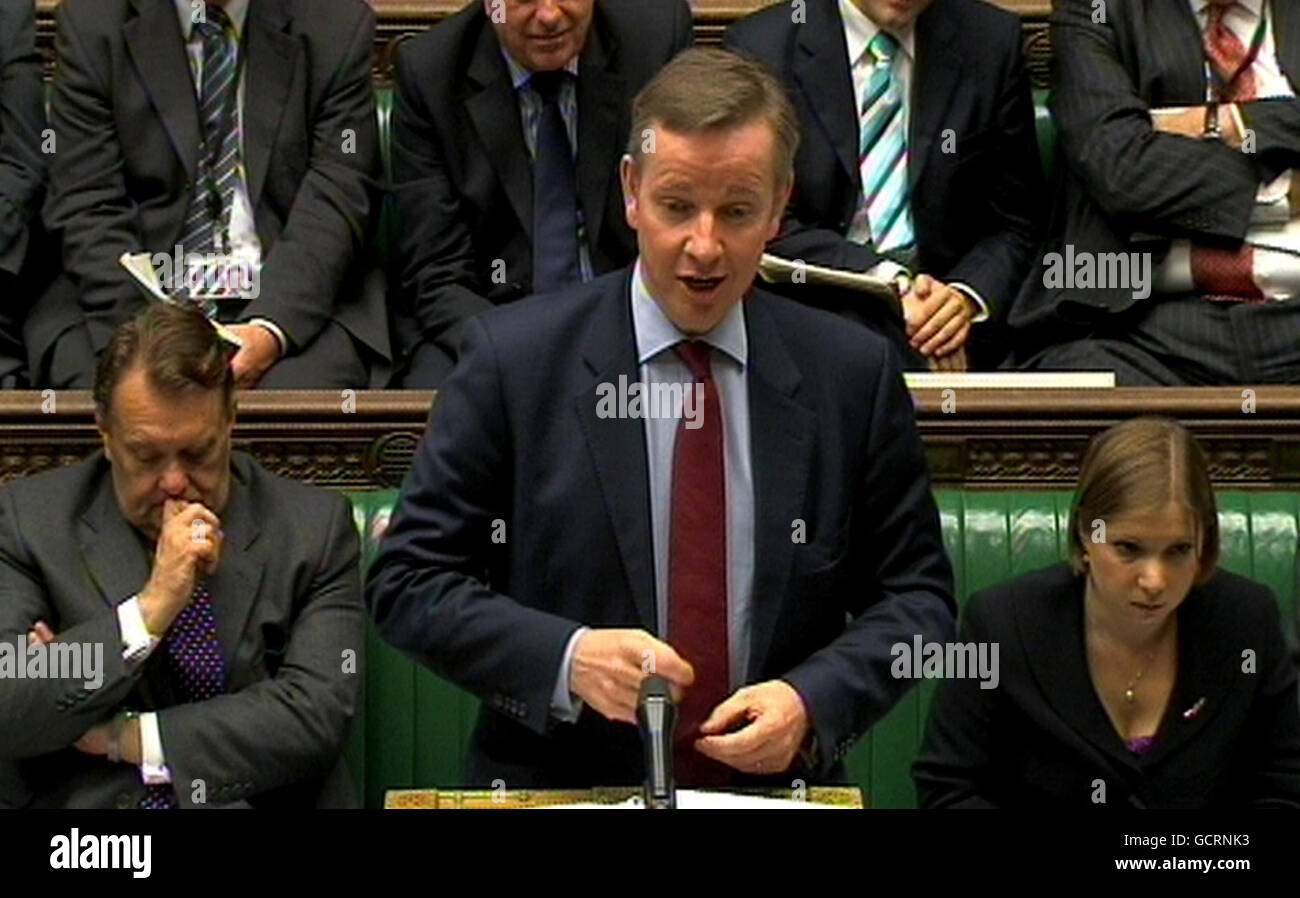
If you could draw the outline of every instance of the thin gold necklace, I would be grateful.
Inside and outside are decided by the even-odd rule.
[[[1127,703],[1131,704],[1135,702],[1135,689],[1137,684],[1144,675],[1154,657],[1154,650],[1146,655],[1142,666],[1135,675],[1129,682],[1123,693],[1123,697]]]

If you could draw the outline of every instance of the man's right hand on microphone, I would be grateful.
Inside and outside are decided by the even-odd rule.
[[[691,665],[679,656],[673,648],[643,630],[623,629],[590,629],[582,635],[575,646],[570,677],[570,690],[608,719],[635,724],[638,694],[642,679],[651,674],[657,674],[669,680],[675,701],[679,701],[683,690],[693,683],[694,675]]]
[[[153,567],[148,581],[139,594],[139,606],[147,628],[154,635],[165,633],[174,618],[189,602],[199,577],[212,574],[217,569],[222,543],[221,523],[217,516],[202,504],[170,499],[164,503],[162,528],[157,543]]]

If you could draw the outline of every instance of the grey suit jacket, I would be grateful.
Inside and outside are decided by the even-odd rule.
[[[261,295],[246,308],[245,317],[266,317],[281,325],[296,348],[308,344],[332,317],[381,357],[390,358],[382,273],[368,262],[380,195],[378,142],[371,68],[375,15],[361,0],[253,0],[245,28],[244,162],[257,233],[262,246]],[[140,291],[116,261],[123,251],[171,252],[181,236],[197,170],[200,126],[193,82],[172,0],[64,0],[59,7],[56,47],[59,61],[49,119],[59,146],[51,165],[51,191],[43,213],[48,227],[63,234],[64,267],[74,283],[95,352],[103,350],[114,327],[143,302]],[[27,328],[34,359],[67,327],[66,281],[60,281],[33,314],[41,319]]]
[[[228,694],[204,702],[179,703],[169,679],[162,645],[142,664],[125,664],[115,606],[141,590],[148,577],[153,554],[117,508],[107,458],[99,451],[83,462],[0,487],[0,639],[11,645],[41,619],[49,624],[60,642],[103,643],[103,680],[98,689],[85,689],[84,679],[0,679],[0,807],[133,807],[145,792],[138,768],[81,753],[71,746],[87,729],[122,709],[156,710],[164,753],[182,807],[194,806],[195,780],[202,780],[208,805],[349,805],[353,799],[339,758],[360,694],[365,630],[359,583],[359,544],[348,503],[343,497],[269,474],[244,453],[233,454],[230,498],[221,516],[225,539],[218,570],[208,581],[228,674]],[[344,673],[345,652],[356,651],[355,673]]]
[[[45,178],[45,160],[40,151],[41,132],[45,123],[42,99],[40,56],[36,49],[33,0],[0,0],[0,271],[18,276],[27,257],[31,225],[39,213]]]

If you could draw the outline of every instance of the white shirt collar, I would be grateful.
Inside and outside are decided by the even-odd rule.
[[[1264,0],[1236,0],[1237,5],[1245,8],[1253,17],[1259,17],[1262,13]],[[1193,12],[1204,19],[1207,7],[1211,5],[1210,0],[1190,0]]]
[[[237,38],[242,34],[247,17],[250,0],[229,0],[224,9],[231,20]],[[193,3],[189,0],[173,0],[178,16],[183,39],[187,44],[192,36],[193,22]]]
[[[507,65],[514,89],[517,90],[528,82],[532,75],[532,71],[518,63],[503,47],[500,52]],[[577,78],[578,73],[579,56],[575,56],[562,68]]]
[[[838,6],[845,33],[850,67],[856,64],[881,28],[850,0],[838,0]],[[899,41],[901,49],[910,62],[914,58],[915,28],[914,24],[902,30],[889,32]]]
[[[747,361],[747,338],[743,311],[744,301],[736,303],[716,326],[706,334],[693,338],[681,332],[668,318],[650,292],[639,257],[634,268],[631,289],[633,323],[639,363],[643,364],[664,351],[685,340],[701,339],[738,362],[743,368]]]

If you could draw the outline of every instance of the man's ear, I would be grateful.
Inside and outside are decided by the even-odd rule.
[[[101,440],[106,456],[112,462],[112,450],[109,444],[108,422],[99,408],[94,409],[94,418],[95,426]]]
[[[778,189],[773,217],[769,223],[769,231],[766,238],[770,241],[775,238],[780,232],[785,212],[792,194],[793,184],[793,176],[785,181],[784,187]]]
[[[620,161],[620,178],[624,200],[625,218],[629,227],[636,231],[639,217],[639,202],[640,172],[638,162],[625,153]]]

